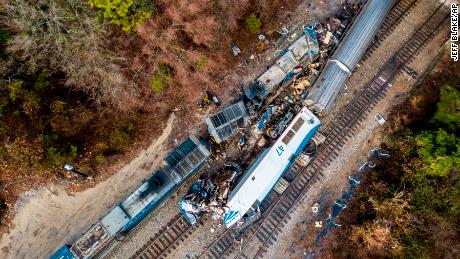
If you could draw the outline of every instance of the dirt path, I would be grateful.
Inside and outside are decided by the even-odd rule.
[[[176,115],[171,114],[160,137],[154,140],[152,144],[130,163],[119,170],[120,171],[108,180],[100,183],[91,189],[69,196],[62,185],[28,191],[22,195],[16,205],[17,214],[13,222],[14,226],[9,233],[4,235],[0,243],[0,258],[47,258],[57,247],[75,240],[88,226],[89,222],[94,223],[112,207],[125,197],[139,185],[142,179],[147,178],[159,164],[167,151],[166,146],[167,140],[171,135]]]

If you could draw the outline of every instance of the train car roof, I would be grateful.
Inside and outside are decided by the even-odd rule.
[[[338,60],[348,67],[351,72],[373,39],[383,21],[393,5],[394,0],[369,0],[356,19],[349,31],[339,45],[332,58]]]
[[[157,198],[165,194],[174,187],[175,183],[162,171],[157,171],[154,175],[145,182],[124,201],[120,205],[126,212],[132,218],[136,217],[145,207]],[[154,185],[153,181],[158,182],[158,186],[151,186]]]
[[[164,171],[170,171],[172,170],[176,173],[183,179],[187,178],[191,173],[195,172],[198,167],[211,155],[209,151],[195,136],[191,135],[184,141],[168,155],[165,159],[167,166]]]
[[[223,216],[227,226],[228,226],[238,221],[229,219],[229,215],[235,215],[236,211],[241,218],[256,202],[261,202],[271,190],[278,180],[318,129],[320,125],[320,121],[308,109],[304,108],[295,117],[273,146],[263,152],[245,174],[231,193],[226,206],[231,210]]]
[[[103,225],[107,231],[107,232],[113,236],[121,230],[130,220],[129,216],[118,206],[114,208],[100,221]]]
[[[100,250],[112,237],[105,227],[103,226],[101,222],[98,222],[93,226],[79,239],[73,244],[70,250],[78,258],[90,258]]]
[[[302,36],[298,38],[295,42],[291,44],[288,48],[292,53],[297,60],[300,60],[307,51],[309,47],[309,45],[306,38],[308,36],[306,35],[302,35]]]
[[[75,257],[71,252],[69,249],[69,246],[65,245],[61,247],[50,256],[50,259],[75,259]]]
[[[205,120],[208,126],[208,130],[211,136],[219,143],[226,140],[236,133],[239,129],[238,121],[248,116],[246,108],[242,100],[227,107],[220,111],[212,115]]]
[[[298,63],[299,62],[295,59],[294,54],[290,51],[288,51],[282,55],[275,63],[278,66],[286,73],[289,73]]]
[[[338,64],[334,62],[328,62],[324,68],[324,72],[320,74],[320,76],[315,84],[312,89],[311,93],[312,93],[310,98],[316,100],[317,103],[321,105],[324,109],[329,110],[331,109],[336,97],[340,91],[341,88],[345,83],[349,75],[347,72],[340,68]]]
[[[275,87],[283,81],[286,75],[286,74],[279,66],[273,65],[260,76],[257,80],[260,84],[264,85],[265,88],[267,92],[271,92]]]

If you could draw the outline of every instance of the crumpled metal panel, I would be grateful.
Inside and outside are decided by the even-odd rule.
[[[282,82],[286,75],[286,74],[280,67],[276,66],[272,66],[258,78],[258,80],[261,84],[265,86],[265,88],[266,92],[270,93],[276,86]]]
[[[278,66],[285,72],[285,74],[291,71],[298,63],[298,62],[294,57],[293,53],[291,51],[287,51],[283,56],[278,59],[275,63]]]

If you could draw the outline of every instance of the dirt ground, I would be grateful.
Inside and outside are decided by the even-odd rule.
[[[24,193],[15,205],[17,212],[13,222],[13,229],[3,237],[0,243],[2,248],[1,253],[3,258],[42,258],[47,256],[62,243],[67,243],[76,239],[82,231],[88,228],[90,224],[95,222],[107,211],[127,194],[135,189],[143,179],[147,178],[158,165],[166,153],[165,144],[171,133],[175,117],[173,113],[168,120],[161,136],[154,140],[150,147],[142,152],[139,156],[124,167],[116,174],[108,180],[88,190],[70,195],[66,191],[64,185],[57,185],[37,190],[32,190]]]
[[[191,133],[204,132],[203,119],[210,110],[206,113],[196,113],[195,108],[196,101],[202,96],[204,90],[210,90],[217,94],[224,104],[231,102],[233,97],[237,95],[241,86],[245,85],[263,71],[273,60],[273,54],[277,49],[268,46],[259,53],[256,49],[258,36],[248,33],[244,24],[244,17],[255,12],[262,20],[262,32],[271,37],[276,37],[274,31],[279,30],[284,26],[289,27],[301,21],[317,20],[328,16],[335,11],[341,0],[325,1],[306,0],[286,1],[280,0],[267,3],[263,1],[232,1],[181,0],[177,1],[160,1],[159,13],[140,27],[138,34],[126,36],[120,44],[126,44],[128,51],[121,54],[136,70],[135,79],[139,84],[148,85],[153,74],[158,68],[159,62],[166,62],[172,66],[174,83],[166,88],[163,93],[144,92],[145,98],[133,101],[128,100],[125,107],[143,104],[143,112],[155,114],[156,118],[169,118],[165,124],[152,119],[153,127],[164,127],[160,136],[148,136],[128,152],[106,160],[97,181],[76,183],[64,180],[51,184],[40,182],[39,186],[46,186],[24,192],[10,210],[10,215],[15,215],[9,225],[10,231],[3,235],[0,241],[0,258],[44,258],[64,243],[71,243],[111,208],[124,198],[152,173],[169,149]],[[175,199],[171,199],[170,209],[165,211],[156,225],[163,225],[177,210]],[[243,54],[236,58],[232,57],[229,45],[235,42],[242,50]],[[201,60],[205,60],[205,66],[200,68],[196,63]],[[149,236],[144,236],[143,240],[137,240],[135,244],[142,244]],[[177,113],[170,113],[173,108],[181,108]],[[69,186],[74,190],[83,190],[78,192],[69,192]]]

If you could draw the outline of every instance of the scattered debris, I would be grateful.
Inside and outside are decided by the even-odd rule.
[[[82,176],[90,180],[94,179],[93,178],[93,177],[87,174],[82,172],[75,168],[74,168],[72,164],[65,164],[63,168],[69,172],[76,174],[80,176]]]
[[[386,121],[382,115],[378,113],[375,115],[375,118],[380,125],[383,125]]]
[[[311,208],[313,212],[314,213],[318,213],[319,211],[319,203],[315,203]]]
[[[243,133],[238,142],[238,148],[241,150],[245,147],[247,139],[245,135]]]
[[[241,52],[241,51],[238,46],[234,43],[234,44],[231,45],[231,48],[233,56],[238,56]]]
[[[410,76],[411,78],[416,79],[418,78],[418,73],[413,69],[407,66],[404,66],[403,69],[406,73],[406,74]]]
[[[208,92],[206,91],[203,96],[198,102],[197,104],[197,108],[199,111],[203,111],[212,103],[209,96]]]
[[[230,190],[234,185],[239,176],[244,172],[238,163],[232,162],[225,162],[222,170],[212,178],[208,175],[203,174],[190,188],[179,204],[180,209],[191,224],[195,224],[204,212],[212,212],[212,219],[220,219],[225,211],[223,208],[226,201],[227,201]]]
[[[392,156],[388,153],[386,153],[381,151],[377,148],[373,148],[371,151],[372,157],[374,159],[381,158],[379,157],[383,157],[387,158]]]

